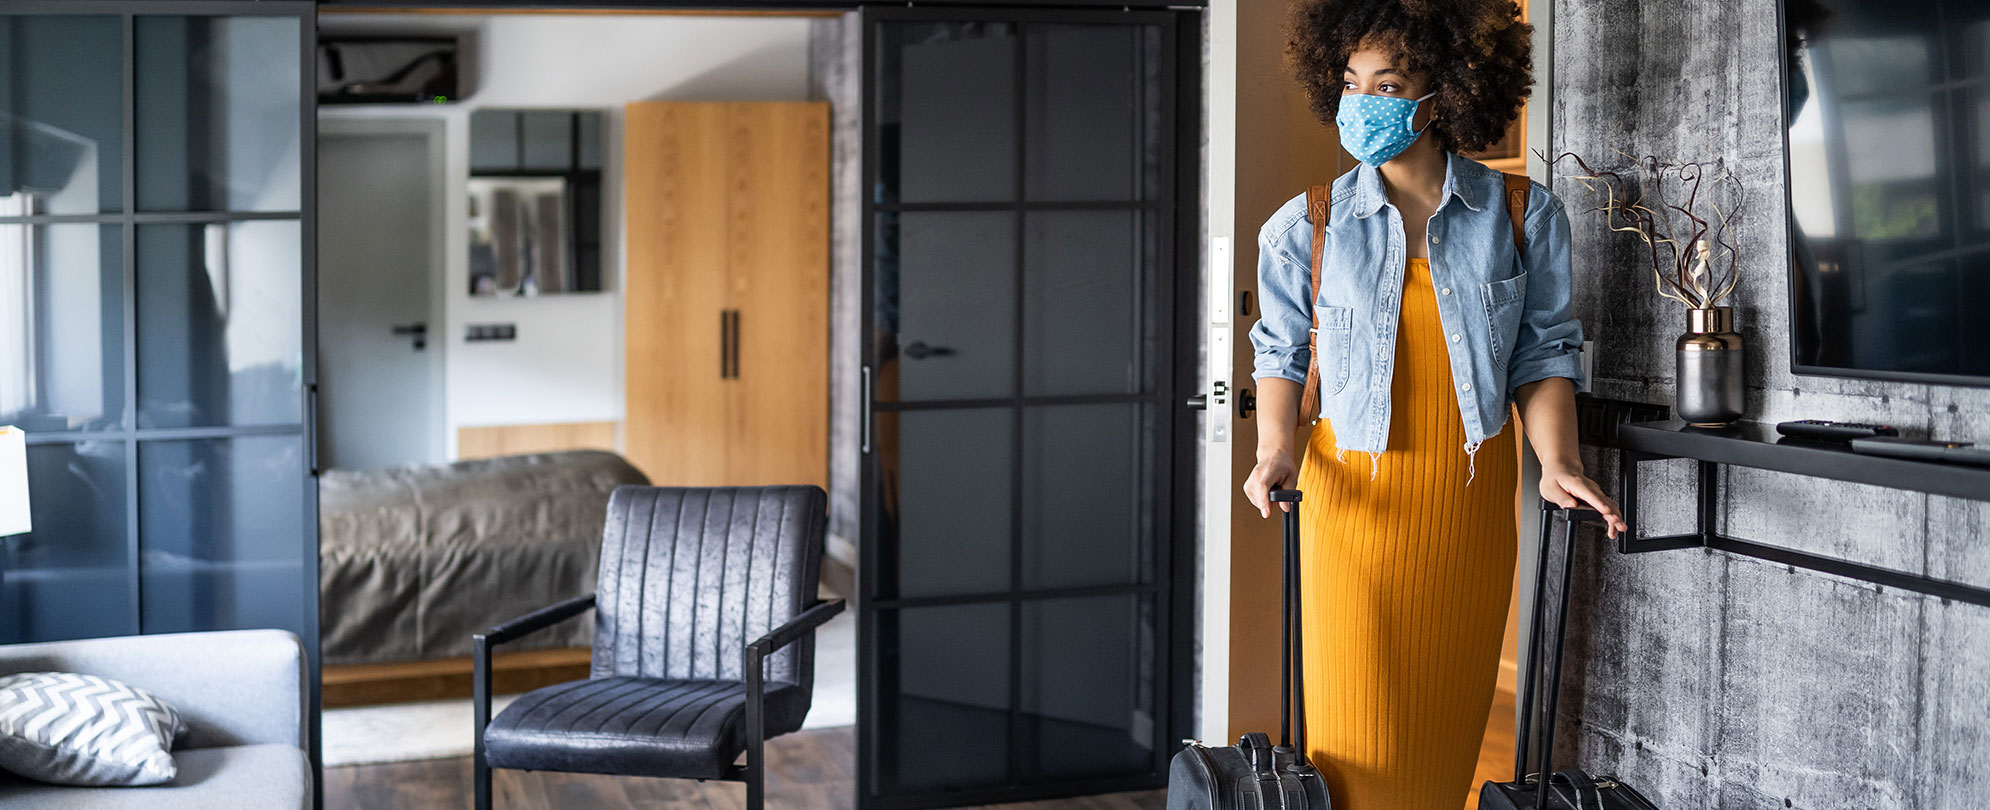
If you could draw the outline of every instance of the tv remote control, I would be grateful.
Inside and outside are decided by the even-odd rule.
[[[1816,419],[1777,422],[1777,431],[1782,435],[1814,440],[1833,441],[1848,441],[1856,438],[1880,436],[1898,436],[1898,431],[1894,426],[1869,423],[1846,422]]]

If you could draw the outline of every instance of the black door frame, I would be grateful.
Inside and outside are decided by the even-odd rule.
[[[316,23],[319,11],[349,8],[453,8],[468,13],[495,10],[623,10],[844,12],[925,9],[929,13],[1104,16],[1123,20],[1131,12],[1166,18],[1174,36],[1162,46],[1172,54],[1175,81],[1163,98],[1174,110],[1173,154],[1163,155],[1173,176],[1174,228],[1167,265],[1175,275],[1161,286],[1171,295],[1169,361],[1159,369],[1160,419],[1167,425],[1166,472],[1171,489],[1156,500],[1170,506],[1156,562],[1156,614],[1165,620],[1166,666],[1156,670],[1166,698],[1157,707],[1163,719],[1153,772],[1139,779],[1077,786],[1095,792],[1162,785],[1168,756],[1193,723],[1195,669],[1197,437],[1196,418],[1182,403],[1199,390],[1198,321],[1201,267],[1202,28],[1208,0],[1049,0],[1013,3],[966,0],[920,0],[919,5],[815,0],[584,0],[573,1],[495,0],[0,0],[0,14],[300,16],[301,59],[307,91],[300,97],[303,174],[300,201],[304,439],[310,468],[305,478],[304,519],[310,553],[305,554],[306,578],[317,579],[318,389],[316,271]],[[311,756],[317,805],[322,806],[320,686],[317,644],[318,607],[315,589],[307,589],[305,617],[313,638],[307,640]],[[863,497],[860,526],[875,523],[871,454],[860,456]],[[871,199],[865,194],[862,271],[865,290],[871,284]],[[1053,791],[1001,793],[1005,801],[1074,793],[1070,785]],[[866,91],[872,86],[869,26],[863,33]],[[135,145],[128,133],[124,145],[125,171],[132,172]],[[874,346],[865,336],[863,364],[875,368]],[[872,148],[867,125],[864,176],[870,176]],[[857,777],[861,807],[869,779],[860,767]],[[129,263],[136,245],[128,232],[122,248]],[[128,118],[134,101],[128,75],[125,103]],[[124,348],[129,359],[136,335],[127,330]],[[127,282],[127,322],[135,305]],[[126,397],[137,390],[127,368]],[[146,438],[166,438],[170,431],[146,431]],[[861,570],[876,562],[868,554],[859,561]],[[136,204],[127,178],[126,205]],[[870,323],[867,295],[861,323]],[[130,212],[100,218],[134,217]],[[136,532],[136,514],[127,517]],[[950,798],[973,799],[963,792]]]
[[[1153,770],[1142,778],[1085,784],[1059,784],[1050,789],[989,794],[988,798],[1009,801],[1162,786],[1171,754],[1194,724],[1196,669],[1195,643],[1198,571],[1199,422],[1184,402],[1200,390],[1200,306],[1202,259],[1203,32],[1208,0],[994,0],[919,0],[918,4],[849,0],[381,0],[315,0],[320,8],[454,8],[471,14],[481,10],[534,10],[552,12],[592,9],[714,11],[862,12],[862,103],[868,111],[873,83],[872,40],[866,17],[876,14],[907,14],[914,10],[966,14],[1048,15],[1058,13],[1124,20],[1127,13],[1146,13],[1164,20],[1174,36],[1162,46],[1172,55],[1173,83],[1163,100],[1174,107],[1173,154],[1163,155],[1173,183],[1174,229],[1167,266],[1175,273],[1161,286],[1171,296],[1169,362],[1160,367],[1156,386],[1164,395],[1156,402],[1167,428],[1167,494],[1157,500],[1170,506],[1156,564],[1156,614],[1164,619],[1165,666],[1155,670],[1163,693]],[[873,457],[867,447],[860,455],[860,532],[876,524]],[[863,190],[861,286],[871,288],[873,199]],[[861,177],[871,178],[875,163],[869,116],[865,116]],[[869,776],[860,760],[856,778],[858,807],[869,808]],[[875,582],[875,554],[859,554],[859,592],[867,576]],[[876,368],[875,348],[867,332],[861,339],[863,367]],[[871,402],[867,388],[860,396],[867,445]],[[867,292],[859,322],[867,330],[873,314]],[[857,599],[860,623],[875,608]],[[947,794],[952,801],[976,799],[962,792]],[[860,661],[874,654],[867,644],[860,644]],[[870,686],[859,682],[860,702]],[[207,0],[216,3],[243,3],[251,0]]]
[[[1203,11],[1200,7],[1138,8],[1143,5],[1072,2],[1057,8],[1021,8],[959,3],[863,7],[861,16],[862,128],[861,282],[862,432],[857,617],[859,628],[858,671],[857,807],[861,810],[893,810],[1007,802],[1153,788],[1165,785],[1169,759],[1194,723],[1198,441],[1197,420],[1185,401],[1200,389],[1199,333],[1202,97],[1201,46]],[[882,609],[986,601],[944,597],[878,599],[870,597],[880,575],[878,468],[872,446],[873,413],[898,409],[875,402],[870,389],[879,361],[874,322],[875,223],[881,208],[872,192],[880,164],[876,131],[876,22],[899,21],[1071,22],[1143,22],[1163,27],[1162,60],[1174,70],[1161,89],[1164,117],[1174,124],[1163,140],[1163,196],[1144,209],[1172,215],[1171,239],[1161,245],[1158,316],[1171,335],[1160,352],[1154,391],[1139,397],[1028,397],[1032,404],[1141,401],[1154,406],[1162,437],[1156,444],[1156,553],[1152,579],[1144,584],[1011,591],[1010,598],[1010,664],[1014,668],[1022,631],[1016,622],[1023,598],[1146,595],[1154,599],[1157,717],[1150,770],[1137,776],[1017,783],[1002,787],[879,796],[877,762],[865,760],[874,747],[879,708],[875,635],[866,631]],[[1021,711],[1011,679],[1010,746],[1013,772]],[[920,405],[999,404],[994,399]],[[1019,212],[1034,207],[1020,198],[1012,204]],[[1025,334],[1016,333],[1018,364]],[[1020,391],[1003,401],[1025,399]],[[1068,210],[1082,205],[1045,205]]]
[[[872,0],[436,0],[430,3],[419,0],[317,0],[319,6],[332,8],[377,9],[411,8],[460,10],[469,13],[492,9],[541,11],[551,13],[587,10],[620,10],[634,12],[661,10],[698,11],[835,12],[857,11],[867,7],[890,8],[922,7],[933,8],[1007,8],[1019,10],[1069,9],[1118,10],[1186,10],[1200,13],[1208,4],[1208,0],[1055,0],[984,2],[980,0],[919,0],[915,3]],[[209,2],[255,2],[259,0],[205,0]]]

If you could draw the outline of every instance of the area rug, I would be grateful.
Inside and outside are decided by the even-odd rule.
[[[470,756],[472,749],[473,704],[468,698],[412,703],[330,709],[322,713],[324,767],[330,767]],[[853,725],[856,716],[855,623],[853,612],[846,610],[818,630],[814,691],[804,729]],[[508,706],[515,696],[500,696],[493,699],[493,714]]]

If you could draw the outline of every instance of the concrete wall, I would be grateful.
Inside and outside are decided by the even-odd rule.
[[[811,100],[826,101],[831,104],[830,399],[829,495],[827,553],[833,559],[854,569],[857,563],[858,522],[861,514],[861,392],[862,222],[861,172],[862,124],[861,25],[856,13],[809,20],[808,86]]]
[[[622,274],[626,258],[622,237],[621,106],[633,101],[767,101],[808,99],[809,20],[804,18],[538,14],[526,15],[328,14],[320,28],[329,33],[465,33],[472,37],[464,55],[468,98],[451,105],[377,105],[321,108],[322,117],[438,117],[446,123],[445,318],[437,342],[446,342],[446,438],[453,458],[458,427],[619,420],[622,416]],[[468,174],[468,118],[473,109],[484,108],[596,108],[604,110],[604,293],[502,299],[467,295],[466,183]],[[463,328],[470,323],[516,323],[516,341],[466,343]]]
[[[1620,557],[1587,533],[1574,596],[1569,691],[1561,752],[1590,770],[1619,773],[1668,808],[1980,808],[1990,801],[1990,612],[1755,560],[1693,550]],[[1554,148],[1593,155],[1623,152],[1729,160],[1751,191],[1751,208],[1737,229],[1744,276],[1734,304],[1748,353],[1748,418],[1767,421],[1812,417],[1885,422],[1944,438],[1990,440],[1990,390],[1792,375],[1788,372],[1786,244],[1778,91],[1776,0],[1557,0],[1555,17]],[[1731,535],[1964,582],[1990,583],[1989,504],[1759,472],[1735,471],[1723,496],[1719,527]],[[1594,391],[1603,397],[1670,402],[1674,339],[1685,326],[1677,305],[1657,297],[1632,240],[1609,233],[1577,203],[1586,199],[1575,183],[1559,179],[1553,187],[1572,203],[1576,310],[1596,343]],[[1690,531],[1692,479],[1686,462],[1668,461],[1646,465],[1647,534]],[[1615,457],[1591,450],[1585,464],[1614,492]]]

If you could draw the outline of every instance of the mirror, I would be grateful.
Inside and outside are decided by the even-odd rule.
[[[567,181],[557,177],[472,177],[467,183],[470,240],[469,261],[470,294],[475,295],[533,295],[576,291],[567,257],[570,240],[565,213],[568,205]]]
[[[596,110],[519,110],[485,109],[470,113],[470,178],[468,182],[469,293],[473,296],[526,296],[601,291],[601,112]]]

